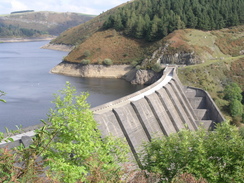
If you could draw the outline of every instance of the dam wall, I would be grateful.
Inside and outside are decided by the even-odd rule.
[[[140,166],[140,162],[137,154],[139,153],[144,142],[150,142],[154,138],[164,136],[168,136],[183,129],[197,130],[201,126],[209,130],[214,129],[214,124],[224,121],[224,118],[212,99],[206,91],[196,88],[183,86],[176,73],[177,68],[169,66],[165,68],[163,76],[153,84],[139,91],[132,94],[91,109],[98,124],[98,127],[101,131],[103,137],[110,135],[125,139],[131,150],[131,156]],[[15,138],[15,145],[22,143],[29,144],[31,138],[26,137],[33,135],[30,131]],[[6,143],[0,143],[0,147],[6,146]]]
[[[183,129],[197,130],[201,126],[209,130],[214,129],[214,124],[224,121],[224,118],[212,99],[206,91],[196,88],[183,86],[180,81],[176,73],[176,67],[167,67],[164,72],[164,75],[155,83],[135,93],[92,109],[94,114],[94,118],[98,123],[103,136],[112,135],[116,137],[124,138],[128,144],[134,157],[138,164],[140,164],[137,154],[139,153],[143,143],[148,142],[153,138],[170,135],[171,133],[175,133]]]

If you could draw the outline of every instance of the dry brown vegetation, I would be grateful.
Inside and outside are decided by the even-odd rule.
[[[241,58],[236,61],[231,63],[231,66],[229,72],[226,72],[227,77],[230,78],[231,78],[232,81],[238,83],[239,85],[242,89],[244,92],[244,57]]]
[[[187,42],[187,38],[186,40],[185,34],[191,30],[189,29],[186,29],[182,30],[177,30],[170,34],[162,40],[165,42],[166,42],[170,43],[170,47],[176,49],[181,49],[181,51],[183,51],[187,52],[192,51],[192,49],[188,43]]]
[[[116,64],[121,64],[130,63],[133,61],[139,61],[146,57],[156,48],[154,43],[144,42],[146,41],[142,40],[126,37],[112,29],[102,31],[98,31],[95,33],[81,44],[74,49],[65,59],[67,61],[80,63],[84,59],[89,59],[92,63],[101,64],[104,59],[108,58],[112,60]],[[87,52],[91,52],[89,56],[86,55]]]
[[[217,38],[215,43],[224,54],[228,54],[232,56],[236,56],[240,55],[240,50],[243,50],[244,48],[244,25],[236,27],[234,27],[227,29],[223,29],[220,31],[213,31],[213,33]]]

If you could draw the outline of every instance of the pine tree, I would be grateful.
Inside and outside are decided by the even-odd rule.
[[[120,14],[119,14],[115,16],[114,23],[114,28],[117,30],[123,30],[124,26],[123,27],[122,20]]]
[[[135,37],[138,38],[142,38],[144,35],[145,22],[143,18],[142,19],[142,15],[139,15],[138,20],[135,25]]]

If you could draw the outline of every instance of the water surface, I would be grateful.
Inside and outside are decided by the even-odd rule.
[[[87,101],[93,107],[97,106],[130,94],[143,88],[143,86],[136,85],[132,85],[125,81],[120,79],[114,79],[82,78],[59,75],[49,73],[50,70],[56,65],[61,62],[63,57],[68,54],[65,52],[52,50],[40,49],[41,46],[48,43],[47,41],[41,41],[39,42],[4,43],[0,43],[0,90],[7,92],[6,96],[2,97],[8,103],[0,103],[0,131],[4,132],[6,127],[10,129],[16,129],[15,125],[22,125],[22,127],[39,124],[41,119],[46,119],[46,115],[51,107],[54,105],[49,102],[54,99],[53,94],[65,86],[66,81],[68,81],[74,86],[75,86],[78,92],[86,91],[90,93]]]

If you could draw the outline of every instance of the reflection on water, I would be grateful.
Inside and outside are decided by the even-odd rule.
[[[50,107],[54,106],[49,102],[53,100],[53,94],[65,86],[66,81],[69,81],[77,90],[79,92],[87,91],[90,95],[88,98],[88,102],[94,107],[119,98],[132,93],[141,89],[144,86],[132,85],[123,80],[117,79],[84,78],[72,77],[54,74],[50,74],[49,70],[59,63],[66,54],[68,53],[59,51],[39,49],[42,45],[47,44],[47,40],[40,42],[7,43],[0,43],[0,89],[8,94],[3,98],[8,102],[5,104],[0,102],[0,131],[4,131],[4,127],[8,127],[10,129],[15,129],[15,125],[21,125],[24,127],[40,123],[40,119],[45,119]]]

